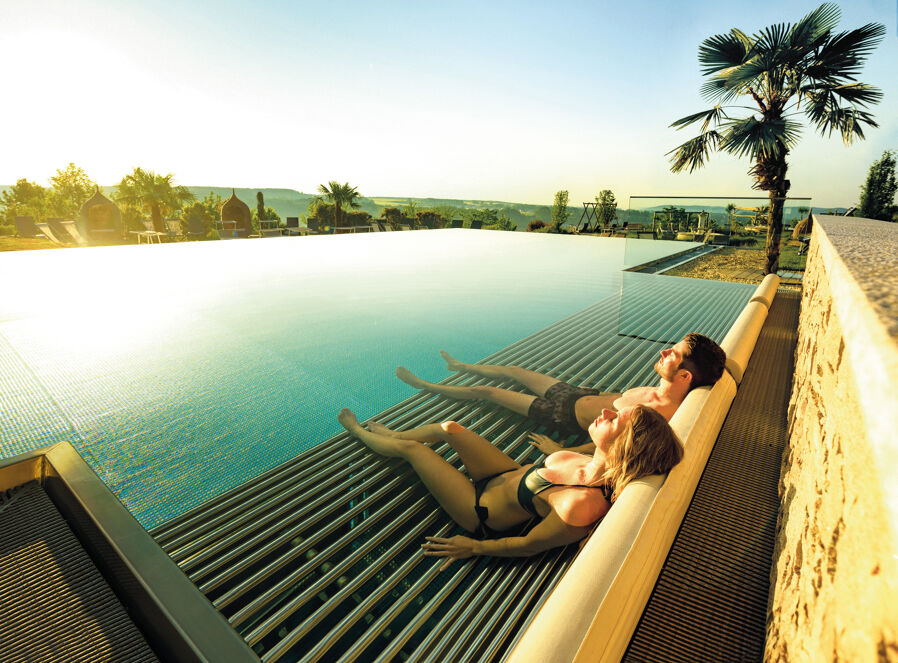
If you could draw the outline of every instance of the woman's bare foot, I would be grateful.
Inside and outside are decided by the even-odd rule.
[[[338,421],[347,431],[361,441],[370,449],[378,454],[389,457],[403,457],[403,450],[410,442],[367,430],[360,425],[355,414],[350,410],[344,407],[338,415]]]
[[[342,408],[338,415],[338,422],[349,432],[355,434],[359,431],[364,430],[359,423],[355,414],[347,408]]]
[[[392,436],[395,436],[397,433],[391,429],[384,425],[374,421],[369,421],[365,424],[369,430],[375,433]]]
[[[446,362],[448,370],[455,372],[469,370],[468,365],[455,359],[447,352],[443,350],[439,350],[440,354]]]
[[[419,378],[404,367],[401,366],[396,369],[396,376],[402,381],[418,389],[425,390],[432,386],[427,382]]]

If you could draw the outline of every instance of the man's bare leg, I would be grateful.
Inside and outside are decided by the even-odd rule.
[[[532,395],[484,385],[470,386],[444,385],[432,383],[419,378],[403,367],[398,367],[396,371],[397,377],[404,382],[416,388],[446,396],[453,399],[466,400],[476,399],[489,401],[495,403],[522,415],[527,415],[531,404],[536,397]]]
[[[446,362],[448,370],[458,372],[463,371],[490,378],[503,378],[515,380],[525,386],[539,396],[544,396],[547,389],[560,381],[555,378],[515,366],[468,364],[455,359],[445,351],[441,349],[440,353]]]

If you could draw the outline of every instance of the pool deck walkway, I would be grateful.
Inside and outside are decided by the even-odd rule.
[[[801,293],[781,289],[776,295],[745,374],[683,522],[623,661],[718,661],[759,660],[763,659],[768,598],[779,503],[778,490],[782,456],[788,442],[787,410],[790,396]]]

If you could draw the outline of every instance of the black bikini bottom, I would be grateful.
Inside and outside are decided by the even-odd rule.
[[[488,476],[472,482],[475,490],[475,512],[480,523],[474,533],[479,539],[494,538],[501,538],[502,533],[495,530],[486,525],[486,521],[489,517],[488,508],[480,505],[480,498],[488,482],[494,478],[506,473],[514,471],[519,468],[514,468]]]

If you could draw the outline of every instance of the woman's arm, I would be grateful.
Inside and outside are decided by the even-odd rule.
[[[456,536],[447,538],[427,537],[427,543],[423,544],[424,555],[448,558],[439,569],[444,571],[455,559],[465,559],[475,555],[507,557],[519,557],[530,556],[552,548],[566,545],[582,539],[589,531],[590,527],[575,527],[565,524],[553,511],[534,527],[524,537],[506,537],[498,539],[479,540],[464,536]]]

